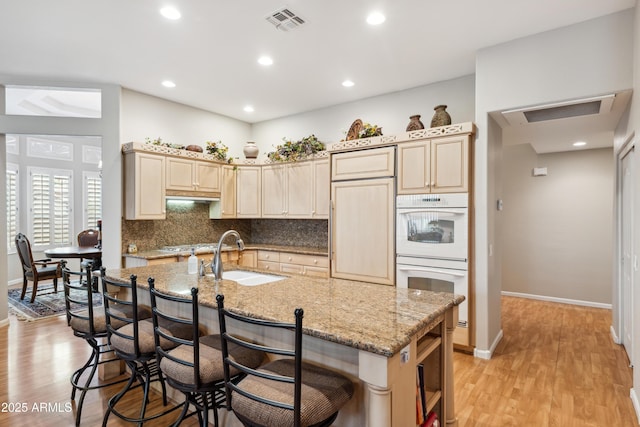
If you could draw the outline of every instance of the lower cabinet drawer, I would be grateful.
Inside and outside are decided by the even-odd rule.
[[[305,266],[304,272],[303,274],[308,276],[315,277],[328,278],[329,276],[329,271],[328,267],[317,267]]]
[[[260,261],[279,262],[279,254],[278,252],[259,250],[258,253],[258,260]]]
[[[304,274],[304,266],[300,265],[292,264],[280,263],[280,271],[284,273],[297,274]]]
[[[279,272],[280,270],[280,264],[277,262],[258,260],[257,267],[259,269],[266,270],[274,272]]]
[[[282,263],[286,263],[304,265],[318,267],[328,267],[329,265],[328,256],[303,255],[301,254],[281,252],[278,260]]]

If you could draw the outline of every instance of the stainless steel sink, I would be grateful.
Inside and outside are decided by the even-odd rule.
[[[285,279],[287,277],[268,274],[259,273],[250,271],[240,270],[233,270],[229,271],[223,271],[222,278],[226,280],[231,280],[236,282],[241,285],[248,286],[253,286],[260,285],[277,281]]]

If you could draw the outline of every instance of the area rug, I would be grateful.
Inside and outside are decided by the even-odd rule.
[[[8,298],[10,313],[14,314],[19,320],[34,321],[66,314],[65,309],[64,287],[60,282],[58,285],[58,292],[54,292],[53,284],[48,284],[39,286],[34,303],[30,303],[31,292],[29,287],[25,296],[24,300],[20,300],[21,288],[10,288],[8,291]],[[102,296],[98,293],[93,293],[93,306],[102,306]],[[72,311],[77,310],[83,309],[76,304],[72,304]],[[73,290],[70,292],[81,292]]]

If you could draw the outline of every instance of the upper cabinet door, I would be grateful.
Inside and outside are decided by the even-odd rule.
[[[286,216],[289,218],[311,218],[313,210],[313,161],[306,161],[302,162],[288,164],[286,170],[287,177],[285,193],[287,197],[286,202]]]
[[[286,214],[286,205],[285,201],[286,181],[285,164],[279,164],[275,165],[262,166],[262,217],[267,218],[283,218]]]
[[[261,166],[238,166],[237,171],[236,203],[237,209],[237,218],[261,218]]]
[[[330,176],[329,159],[324,159],[322,160],[316,160],[313,162],[314,174],[314,189],[313,194],[314,198],[313,205],[313,218],[320,219],[329,219],[330,203]]]
[[[195,160],[166,157],[166,189],[170,190],[187,191],[195,191]]]
[[[432,192],[443,193],[468,192],[469,162],[469,147],[468,136],[454,136],[450,137],[440,138],[431,141],[431,162]]]
[[[398,146],[398,194],[417,194],[430,192],[431,181],[430,170],[430,141],[418,141],[420,142],[403,143]]]
[[[348,180],[370,178],[395,176],[395,164],[395,147],[383,147],[350,152],[338,153],[332,155],[331,177],[332,181]]]
[[[196,190],[204,192],[221,192],[221,165],[214,163],[201,162],[197,161],[195,165],[195,172],[196,170],[195,180]]]
[[[125,218],[127,220],[143,220],[166,219],[165,190],[165,156],[135,152],[131,152],[124,155]]]
[[[398,144],[398,194],[447,193],[468,192],[469,184],[469,135],[446,137]]]

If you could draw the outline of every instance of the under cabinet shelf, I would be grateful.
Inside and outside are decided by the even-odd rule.
[[[432,411],[438,403],[439,402],[441,397],[442,397],[442,393],[441,390],[425,390],[426,396],[426,412],[428,413]]]
[[[442,338],[439,336],[430,335],[426,335],[418,340],[417,345],[417,360],[422,361],[426,359],[434,350],[438,349],[442,342]]]

